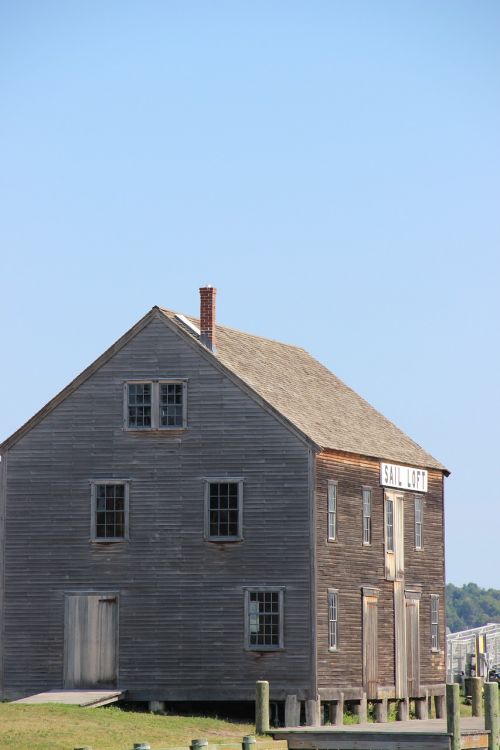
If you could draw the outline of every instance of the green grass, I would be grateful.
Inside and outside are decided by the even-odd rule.
[[[241,742],[243,735],[256,734],[254,725],[206,717],[168,715],[164,716],[128,711],[115,707],[87,709],[59,704],[31,705],[0,703],[0,747],[4,750],[71,750],[75,747],[88,745],[94,750],[131,750],[134,743],[148,741],[153,749],[188,746],[193,738],[207,738],[210,743]],[[274,743],[271,739],[261,738],[258,743],[258,750],[266,750],[272,747],[285,747],[284,743]]]

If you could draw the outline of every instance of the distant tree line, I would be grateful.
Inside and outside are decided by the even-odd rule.
[[[469,583],[458,587],[450,583],[446,587],[446,604],[447,626],[454,632],[484,625],[491,622],[500,622],[500,590],[480,588],[476,583]]]

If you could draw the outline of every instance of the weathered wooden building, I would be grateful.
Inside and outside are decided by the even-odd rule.
[[[269,679],[272,698],[278,701],[289,695],[326,701],[417,697],[444,692],[445,675],[443,484],[447,469],[303,350],[215,324],[215,289],[201,288],[201,323],[157,306],[1,446],[1,686],[4,699],[52,688],[120,686],[132,700],[247,700],[253,697],[255,679]]]

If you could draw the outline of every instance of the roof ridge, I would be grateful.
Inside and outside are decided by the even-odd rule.
[[[216,323],[216,330],[220,328],[229,331],[264,341],[273,343],[293,349],[303,351],[309,353],[302,347],[289,343],[252,333],[218,323]],[[195,321],[199,326],[200,318],[195,316],[168,309],[158,305],[159,310],[164,313],[169,313],[174,316],[178,315],[182,315],[191,321]]]

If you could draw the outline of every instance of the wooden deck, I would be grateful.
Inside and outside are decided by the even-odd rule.
[[[446,720],[416,720],[381,723],[367,723],[351,725],[311,727],[301,727],[274,729],[269,732],[275,740],[287,740],[289,750],[448,750],[451,746],[451,736],[447,733]],[[488,748],[488,732],[484,729],[484,718],[462,718],[461,723],[461,747],[465,750]]]
[[[61,703],[69,705],[78,705],[82,707],[94,708],[116,702],[124,696],[124,691],[116,690],[51,690],[51,691],[35,694],[12,702],[15,703],[30,704],[57,703]]]

